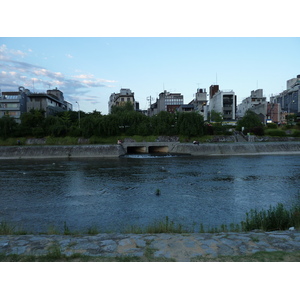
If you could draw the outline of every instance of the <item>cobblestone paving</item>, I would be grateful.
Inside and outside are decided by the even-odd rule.
[[[294,231],[260,232],[256,231],[247,233],[222,233],[214,234],[204,233],[182,234],[104,234],[79,236],[61,235],[6,235],[0,236],[0,253],[4,254],[37,255],[44,255],[49,253],[53,247],[59,247],[61,253],[69,256],[76,253],[92,256],[114,257],[119,256],[134,256],[143,257],[146,251],[150,251],[154,258],[162,258],[173,259],[179,262],[188,262],[193,258],[199,256],[215,257],[223,255],[241,255],[252,254],[259,251],[285,251],[290,252],[300,250],[300,231]]]

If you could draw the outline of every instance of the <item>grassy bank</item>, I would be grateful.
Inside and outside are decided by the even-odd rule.
[[[30,145],[72,145],[95,144],[116,144],[118,140],[131,140],[137,142],[154,142],[158,140],[159,136],[155,135],[147,136],[133,135],[135,136],[117,135],[119,136],[115,136],[103,137],[93,136],[88,139],[67,136],[65,137],[56,137],[48,136],[41,139],[29,138],[31,137],[25,138],[26,137],[18,138],[14,138],[0,139],[0,146],[15,146],[19,144],[22,145],[28,145],[26,141],[30,140],[32,141]],[[178,140],[183,143],[188,142],[192,142],[195,140],[202,142],[209,141],[213,136],[190,137],[184,136],[178,136]],[[36,143],[33,142],[36,141]]]

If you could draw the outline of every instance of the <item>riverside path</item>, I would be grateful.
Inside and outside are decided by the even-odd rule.
[[[274,251],[280,251],[291,252],[300,250],[300,231],[292,230],[294,231],[281,231],[267,232],[255,231],[244,233],[227,232],[214,234],[210,233],[164,234],[118,234],[74,235],[4,235],[0,236],[0,253],[8,255],[10,254],[27,255],[47,255],[52,247],[58,247],[60,253],[69,256],[76,253],[90,256],[113,257],[135,256],[143,260],[147,254],[151,253],[152,259],[163,259],[181,262],[189,262],[198,257],[210,257],[215,258],[219,256],[249,255],[261,251],[273,252]]]

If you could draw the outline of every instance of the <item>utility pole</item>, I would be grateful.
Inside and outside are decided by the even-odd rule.
[[[79,127],[80,129],[80,107],[78,102],[76,100],[76,102],[78,105],[78,115]]]

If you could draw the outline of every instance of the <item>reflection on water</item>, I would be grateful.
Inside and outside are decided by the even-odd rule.
[[[245,213],[252,208],[265,209],[280,202],[290,205],[296,200],[299,192],[300,166],[300,156],[243,156],[221,157],[186,157],[138,155],[115,159],[49,160],[12,160],[0,162],[0,219],[14,222],[25,229],[39,232],[46,231],[51,225],[61,229],[65,221],[71,230],[84,230],[94,225],[104,231],[119,231],[129,225],[146,225],[158,220],[163,220],[167,215],[171,221],[192,226],[198,231],[200,223],[211,226],[217,226],[224,224],[237,223],[244,219]],[[160,197],[154,194],[158,188],[161,192]]]

